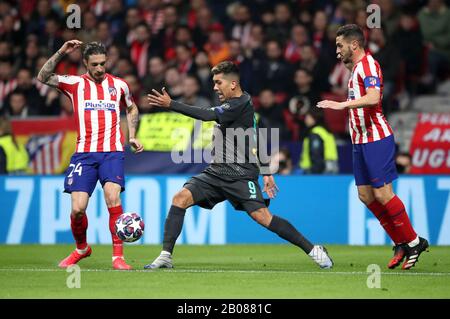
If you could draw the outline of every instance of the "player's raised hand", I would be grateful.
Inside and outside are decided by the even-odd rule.
[[[130,145],[134,148],[136,153],[142,152],[144,148],[143,147],[143,146],[138,139],[134,138],[130,138],[129,141]]]
[[[70,40],[65,42],[62,47],[58,50],[60,53],[61,54],[69,54],[80,47],[84,43],[81,41],[77,40],[73,39],[75,40]]]
[[[334,101],[326,100],[322,100],[324,101],[320,101],[317,105],[317,107],[322,108],[327,108],[337,110],[341,110],[345,108],[345,106],[343,103]]]
[[[272,198],[276,197],[277,193],[279,190],[278,186],[275,183],[274,179],[272,175],[268,175],[270,176],[264,176],[263,179],[264,183],[264,187],[263,192],[266,192],[269,197],[269,198],[273,199]]]
[[[162,89],[162,94],[157,91],[158,90],[152,89],[153,94],[148,94],[148,100],[149,104],[153,106],[166,107],[166,108],[170,107],[171,99],[164,86]]]

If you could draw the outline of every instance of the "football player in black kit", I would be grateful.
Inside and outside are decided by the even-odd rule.
[[[264,187],[263,191],[272,199],[278,190],[273,177],[267,170],[268,162],[265,163],[258,158],[256,120],[250,95],[242,90],[239,81],[239,71],[236,65],[229,61],[224,61],[213,67],[211,71],[213,75],[214,89],[222,105],[208,108],[187,105],[179,102],[173,101],[164,88],[161,93],[155,90],[148,97],[149,105],[163,107],[196,119],[204,121],[217,121],[213,135],[213,161],[203,172],[187,181],[179,192],[173,197],[172,204],[165,222],[162,252],[153,262],[145,266],[144,269],[173,268],[172,255],[175,243],[182,229],[186,209],[192,206],[197,205],[204,208],[211,209],[218,203],[228,199],[236,210],[246,211],[248,215],[261,225],[293,244],[299,247],[307,254],[322,268],[331,268],[333,263],[325,248],[319,245],[314,245],[301,234],[296,229],[290,222],[270,212],[263,197],[258,181],[259,174],[263,173]]]

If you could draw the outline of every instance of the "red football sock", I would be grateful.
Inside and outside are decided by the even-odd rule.
[[[412,226],[408,216],[405,209],[403,202],[395,195],[389,202],[384,205],[386,208],[389,216],[391,220],[395,227],[395,232],[398,236],[402,243],[408,243],[414,240],[417,236],[417,235]]]
[[[401,239],[398,235],[396,231],[395,225],[393,224],[385,206],[380,203],[376,200],[375,200],[367,206],[369,209],[379,221],[381,225],[395,244],[399,244],[401,243]]]
[[[76,242],[76,245],[77,249],[83,250],[87,247],[86,234],[88,223],[87,215],[83,214],[81,218],[75,218],[71,213],[71,227],[73,236]]]
[[[123,213],[123,209],[121,205],[117,206],[108,208],[109,214],[110,214],[109,223],[109,228],[112,236],[113,248],[113,257],[123,257],[123,241],[118,238],[115,232],[115,223],[118,217]]]

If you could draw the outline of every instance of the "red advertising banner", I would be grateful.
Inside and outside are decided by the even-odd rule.
[[[450,174],[450,113],[420,113],[411,144],[410,151],[412,158],[412,166],[411,173],[418,174]]]

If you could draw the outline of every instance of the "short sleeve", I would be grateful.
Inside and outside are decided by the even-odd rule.
[[[134,100],[131,92],[128,85],[124,80],[123,83],[123,87],[122,85],[123,94],[121,98],[121,101],[127,108],[132,106],[131,105],[134,103]]]
[[[367,60],[362,62],[359,67],[359,75],[361,78],[365,89],[373,88],[380,89],[381,83],[380,75],[376,73],[376,65],[372,62],[371,62],[367,59]]]
[[[72,94],[75,87],[75,84],[79,82],[80,78],[79,76],[67,75],[57,75],[58,83],[58,84],[57,88],[63,92],[63,93],[68,94],[66,93]]]

